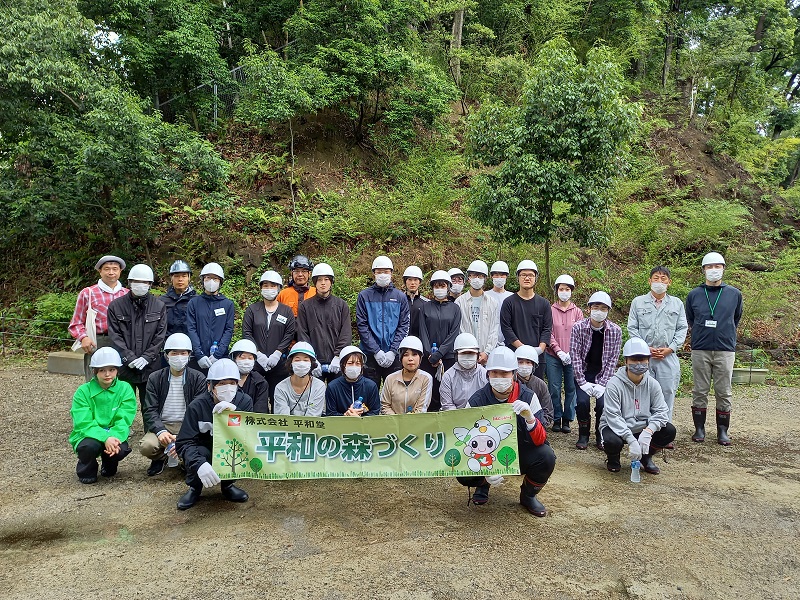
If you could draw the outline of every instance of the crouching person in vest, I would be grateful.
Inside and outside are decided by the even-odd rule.
[[[472,395],[466,407],[478,407],[510,402],[517,417],[517,431],[521,473],[524,477],[520,495],[520,504],[533,515],[543,518],[546,514],[546,509],[536,496],[547,482],[555,467],[556,457],[554,452],[547,441],[546,429],[543,423],[543,412],[538,399],[531,389],[517,381],[516,376],[518,365],[515,353],[508,347],[497,347],[489,356],[486,367],[490,383]],[[479,505],[488,502],[490,484],[496,481],[494,477],[487,478],[482,477],[459,477],[458,482],[467,487],[475,486],[476,490],[472,497],[473,504]]]
[[[661,386],[655,378],[648,374],[649,362],[651,354],[648,344],[640,338],[630,338],[623,347],[625,366],[619,368],[608,384],[605,395],[605,407],[600,419],[600,428],[607,457],[607,469],[612,472],[620,472],[620,453],[625,442],[629,445],[629,456],[632,461],[639,459],[646,472],[657,475],[660,471],[652,459],[652,454],[675,440],[676,429],[668,420],[669,408],[664,398]]]
[[[192,349],[191,339],[185,333],[173,333],[166,341],[164,348],[164,356],[169,366],[156,371],[149,376],[142,408],[145,434],[140,443],[140,453],[151,461],[146,475],[153,477],[163,472],[167,460],[166,449],[175,442],[187,409],[193,399],[206,391],[205,378],[201,372],[188,367]],[[169,454],[174,459],[178,459],[173,446]]]
[[[176,450],[186,469],[186,482],[190,489],[178,500],[177,507],[181,511],[192,507],[200,497],[203,487],[210,488],[220,483],[224,499],[234,502],[246,502],[249,497],[247,493],[234,485],[235,481],[229,480],[222,482],[211,465],[213,440],[213,414],[225,411],[253,411],[252,399],[238,388],[240,373],[235,363],[229,359],[219,359],[210,366],[207,378],[207,391],[195,398],[188,407],[176,441]]]
[[[90,381],[80,386],[74,395],[71,412],[74,425],[69,440],[78,457],[76,472],[81,484],[91,484],[97,481],[97,456],[101,457],[101,473],[105,478],[117,474],[118,463],[131,452],[128,441],[131,425],[136,415],[137,405],[135,394],[129,383],[117,379],[118,369],[123,365],[119,353],[111,347],[101,347],[91,356],[90,365],[94,375]]]

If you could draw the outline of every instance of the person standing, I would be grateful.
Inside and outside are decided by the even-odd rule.
[[[464,273],[457,267],[455,267],[450,269],[447,273],[450,278],[451,285],[448,297],[451,301],[455,301],[461,294],[464,288],[465,280]]]
[[[420,312],[425,302],[430,301],[420,293],[420,289],[423,279],[423,273],[419,267],[413,265],[406,268],[403,274],[403,280],[410,312],[410,324],[409,335],[419,337],[419,324]]]
[[[538,268],[532,260],[522,260],[518,265],[516,273],[520,286],[519,292],[506,299],[503,303],[500,316],[501,328],[506,345],[513,350],[522,345],[531,345],[542,355],[547,347],[551,343],[552,325],[552,314],[549,301],[535,293],[534,289],[538,278]],[[534,372],[540,379],[544,377],[544,361],[541,361]]]
[[[138,393],[139,402],[144,404],[148,376],[160,367],[160,355],[166,336],[167,323],[166,308],[160,298],[149,293],[154,279],[152,268],[143,264],[138,264],[130,269],[128,276],[129,293],[111,302],[108,307],[108,331],[112,343],[122,358],[123,365],[119,370],[118,378],[131,384]]]
[[[186,316],[189,301],[196,295],[196,291],[191,285],[191,267],[184,260],[177,260],[172,263],[169,271],[171,284],[166,293],[160,297],[167,310],[167,336],[177,333],[187,333]]]
[[[685,343],[688,327],[683,301],[666,293],[671,282],[669,269],[664,266],[657,266],[651,270],[649,281],[651,290],[648,294],[636,297],[631,304],[628,319],[628,331],[630,338],[642,338],[650,346],[649,374],[659,382],[668,408],[668,421],[672,420],[675,395],[680,381],[680,365],[676,352]]]
[[[402,369],[388,376],[380,393],[381,415],[388,415],[426,412],[431,399],[432,389],[432,377],[420,368],[423,352],[423,346],[421,340],[414,336],[408,336],[399,344],[399,351]]]
[[[228,348],[233,336],[235,313],[235,304],[220,292],[224,279],[224,271],[218,263],[213,262],[204,266],[199,275],[204,291],[190,299],[187,309],[187,332],[193,344],[193,357],[198,368],[205,374],[213,363],[228,356]]]
[[[470,285],[468,293],[460,296],[456,299],[456,303],[461,313],[460,331],[473,334],[478,341],[480,349],[479,364],[485,365],[489,354],[497,345],[499,309],[495,300],[484,292],[484,287],[489,270],[487,264],[480,260],[475,260],[470,265],[467,271],[468,280]]]
[[[99,348],[112,345],[108,332],[107,310],[110,303],[114,300],[128,293],[129,289],[124,287],[119,281],[120,275],[126,267],[125,261],[117,256],[107,255],[100,258],[95,265],[95,269],[99,274],[100,278],[96,284],[82,289],[78,294],[75,310],[68,329],[71,335],[84,351],[84,371],[86,383],[94,379],[94,373],[90,365],[91,355]]]
[[[582,310],[570,300],[576,286],[572,276],[564,274],[557,278],[554,285],[557,299],[551,306],[553,326],[550,344],[545,354],[546,370],[549,392],[554,411],[554,420],[552,432],[571,433],[570,422],[575,419],[576,399],[576,388],[571,358],[569,353],[571,334],[573,325],[584,318]],[[562,382],[563,382],[564,396],[563,407],[561,397]]]
[[[297,255],[289,263],[290,276],[288,285],[280,291],[277,301],[290,307],[295,318],[299,315],[299,305],[316,294],[316,288],[308,285],[314,264],[305,256],[301,255]]]
[[[737,330],[743,311],[742,294],[738,289],[722,281],[726,265],[723,256],[715,251],[704,255],[702,263],[705,282],[689,292],[686,301],[686,319],[691,332],[691,354],[693,378],[693,395],[692,412],[695,429],[692,440],[699,443],[705,441],[705,427],[708,396],[713,380],[716,402],[717,442],[726,447],[732,443],[728,433],[732,403],[732,375],[737,339]]]
[[[513,293],[505,289],[505,287],[509,273],[509,268],[507,263],[503,261],[495,261],[490,268],[490,275],[492,282],[492,288],[485,293],[496,301],[498,308],[497,323],[496,323],[498,335],[498,346],[505,345],[500,322],[500,314],[502,310],[502,306],[505,299],[513,295]]]

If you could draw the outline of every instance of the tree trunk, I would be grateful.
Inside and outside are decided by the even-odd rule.
[[[461,76],[460,67],[460,59],[456,52],[461,49],[464,18],[464,7],[455,11],[452,29],[452,34],[450,46],[450,66],[455,85],[460,86],[460,80]]]
[[[545,273],[548,289],[552,291],[552,282],[550,270],[550,240],[549,235],[545,242]]]

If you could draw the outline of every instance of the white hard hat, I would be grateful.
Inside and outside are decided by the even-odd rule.
[[[329,264],[323,263],[319,263],[313,268],[311,277],[312,281],[316,281],[316,278],[320,276],[329,276],[333,281],[334,277],[334,273],[332,268]]]
[[[710,252],[703,257],[702,262],[703,267],[709,264],[720,264],[725,265],[725,259],[720,253],[716,252]]]
[[[575,285],[574,279],[570,275],[566,274],[563,274],[557,277],[553,286],[557,289],[559,285],[564,284],[570,286],[574,291]]]
[[[471,262],[467,270],[468,273],[473,272],[481,274],[488,277],[489,273],[488,266],[484,261],[480,260],[476,260]]]
[[[497,261],[492,264],[490,269],[490,273],[500,273],[509,274],[510,272],[509,268],[507,263],[503,261]]]
[[[421,269],[418,266],[412,265],[405,269],[403,276],[404,280],[410,277],[417,278],[421,280],[423,279],[423,274]]]
[[[164,347],[164,351],[167,352],[171,350],[185,350],[192,351],[192,344],[190,338],[185,333],[174,333],[167,338]]]
[[[414,336],[407,336],[399,343],[399,354],[403,355],[402,354],[403,349],[410,349],[419,352],[421,355],[423,352],[423,348],[422,341],[418,337]]]
[[[270,282],[276,284],[280,287],[283,287],[283,280],[280,274],[273,270],[269,270],[263,273],[259,281],[259,286],[264,282]]]
[[[153,270],[148,266],[144,264],[135,264],[130,270],[127,277],[128,281],[132,280],[145,281],[152,283],[154,280]]]
[[[596,303],[600,303],[606,305],[610,309],[612,306],[612,302],[610,296],[606,292],[602,291],[596,291],[589,299],[586,305],[590,305]]]
[[[243,352],[250,353],[255,357],[258,352],[256,345],[252,340],[246,339],[239,339],[232,347],[229,353],[232,358],[234,355]]]
[[[533,346],[527,345],[523,345],[515,349],[515,355],[517,359],[524,359],[532,361],[538,365],[539,363],[539,355],[537,351]]]
[[[432,274],[430,282],[431,286],[433,286],[433,283],[439,281],[447,283],[449,287],[451,284],[451,280],[450,276],[447,271],[441,270],[437,270]]]
[[[487,371],[495,370],[506,371],[516,371],[518,367],[517,359],[513,351],[509,348],[505,346],[501,346],[494,349],[490,354],[487,361],[486,368]]]
[[[456,338],[454,344],[454,351],[467,350],[467,349],[479,351],[480,347],[476,338],[473,334],[466,332],[459,334]]]
[[[343,348],[340,352],[339,357],[342,365],[344,365],[348,356],[352,354],[357,353],[361,355],[364,362],[366,362],[366,355],[359,347],[352,345]]]
[[[389,269],[394,270],[393,264],[391,260],[386,256],[381,255],[375,258],[372,264],[372,270],[388,268]]]
[[[89,366],[92,368],[100,368],[109,366],[120,367],[122,366],[122,361],[120,355],[117,350],[111,347],[102,347],[97,350],[94,353],[91,357]]]
[[[538,275],[539,271],[537,266],[535,262],[531,260],[526,259],[521,261],[518,265],[516,271],[517,276],[521,270],[532,270]]]
[[[301,341],[294,344],[287,356],[289,358],[296,354],[303,354],[307,355],[316,361],[316,355],[311,343]]]
[[[448,276],[452,278],[455,275],[461,275],[463,278],[464,274],[463,271],[456,267],[452,268],[447,271]]]
[[[224,272],[222,268],[217,262],[212,262],[205,265],[202,269],[200,275],[201,280],[206,275],[214,275],[220,278],[220,279],[224,279]]]
[[[623,351],[623,357],[638,356],[651,356],[651,352],[647,343],[642,338],[631,338],[624,344]]]
[[[223,358],[218,360],[212,364],[208,371],[207,381],[211,382],[216,381],[220,381],[230,379],[238,381],[240,377],[240,372],[235,362],[227,358]]]

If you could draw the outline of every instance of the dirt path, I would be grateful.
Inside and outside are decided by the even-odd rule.
[[[467,491],[451,479],[338,481],[242,482],[252,499],[242,506],[224,502],[216,491],[208,492],[194,509],[179,513],[174,504],[186,488],[176,472],[146,478],[146,461],[135,451],[121,465],[119,476],[88,487],[76,482],[73,456],[67,442],[71,397],[80,379],[0,366],[0,451],[4,484],[0,490],[0,589],[5,600],[28,598],[351,598],[656,598],[797,599],[800,595],[800,445],[796,433],[800,391],[789,388],[735,388],[734,447],[690,443],[689,398],[677,399],[678,444],[657,477],[645,475],[643,485],[630,484],[626,473],[608,474],[600,452],[574,450],[575,435],[550,434],[559,461],[554,475],[540,497],[551,512],[546,519],[531,518],[518,504],[518,477],[493,491],[488,506],[466,508]],[[137,448],[142,429],[139,417],[132,440]]]

